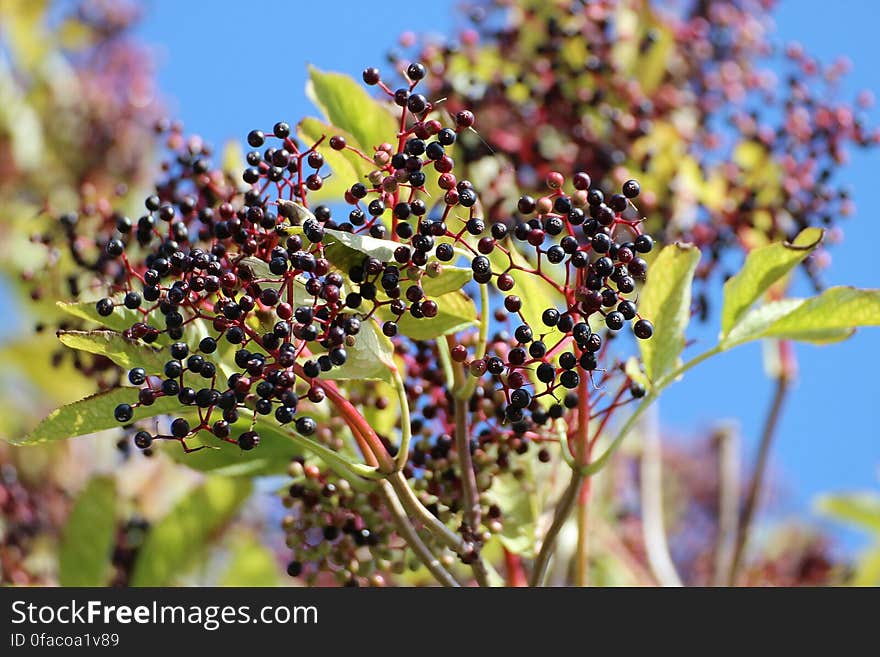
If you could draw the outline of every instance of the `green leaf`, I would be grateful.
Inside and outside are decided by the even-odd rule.
[[[392,262],[394,252],[401,244],[392,241],[374,238],[366,234],[355,234],[326,228],[324,242],[325,255],[328,260],[340,269],[346,272],[353,266],[362,264],[366,256],[374,257],[384,263]]]
[[[381,380],[391,382],[391,370],[394,366],[393,358],[394,348],[390,340],[383,334],[375,321],[365,320],[362,324],[353,346],[346,349],[348,356],[346,362],[341,366],[335,367],[328,372],[321,374],[322,378],[338,380]]]
[[[799,339],[804,335],[808,336],[831,330],[846,330],[864,326],[880,326],[880,290],[867,290],[848,287],[834,287],[826,290],[820,295],[810,298],[768,328],[765,337]]]
[[[302,451],[285,431],[289,430],[278,425],[274,418],[258,417],[255,429],[260,434],[260,445],[253,450],[245,451],[230,443],[218,439],[203,431],[187,441],[188,445],[194,448],[200,445],[208,445],[205,449],[187,453],[174,441],[163,441],[162,450],[176,462],[193,470],[231,477],[251,477],[283,474],[287,469],[292,458],[301,455]],[[242,417],[239,421],[230,427],[230,434],[234,437],[251,428],[251,417]]]
[[[217,584],[224,587],[273,587],[279,585],[279,568],[273,552],[258,541],[256,537],[251,534],[236,537],[229,549],[231,553],[231,559],[227,568]]]
[[[798,235],[793,242],[782,242],[755,249],[749,253],[742,269],[724,284],[724,302],[722,310],[722,337],[726,336],[749,309],[772,285],[783,277],[815,250],[821,242],[824,234],[822,230],[817,228],[807,228]]]
[[[143,321],[143,317],[138,311],[128,309],[123,306],[116,306],[111,314],[105,317],[98,314],[95,301],[65,302],[58,301],[56,305],[63,311],[75,317],[87,320],[115,331],[122,332],[131,327],[134,323]],[[116,301],[122,301],[120,296]]]
[[[531,468],[527,467],[525,476],[521,480],[508,473],[503,473],[494,478],[489,495],[502,511],[503,527],[499,537],[505,548],[511,552],[530,558],[534,556],[538,513],[537,497],[535,493],[535,483]]]
[[[59,331],[57,335],[60,341],[65,345],[74,349],[105,356],[121,367],[127,369],[135,367],[143,367],[149,372],[161,372],[167,358],[163,356],[161,351],[140,341],[128,340],[120,333],[107,330],[94,330],[90,331]]]
[[[338,151],[323,147],[320,152],[324,157],[325,163],[332,175],[322,169],[324,183],[320,190],[309,192],[308,199],[315,202],[328,199],[341,199],[352,184],[361,180],[374,168],[357,153],[349,149]],[[350,145],[357,141],[350,133],[325,123],[315,118],[307,117],[297,125],[297,135],[307,146],[311,146],[323,136],[329,137],[337,135],[343,136]]]
[[[433,318],[424,318],[418,319],[407,313],[403,315],[398,323],[398,332],[415,340],[431,340],[443,335],[451,334],[473,326],[477,324],[477,311],[474,302],[466,295],[459,291],[442,295],[434,299],[438,306],[438,314]]]
[[[110,573],[110,563],[116,526],[116,494],[114,480],[108,476],[97,476],[91,479],[83,491],[79,494],[65,526],[59,551],[59,582],[62,587],[106,586]]]
[[[396,120],[388,110],[369,95],[363,86],[347,75],[333,72],[325,72],[310,66],[307,94],[320,109],[331,124],[351,134],[362,151],[370,156],[373,148],[384,142],[395,142],[398,128]]]
[[[685,344],[685,330],[690,320],[691,286],[694,272],[700,257],[700,252],[695,246],[687,244],[673,244],[664,248],[651,266],[647,281],[640,296],[639,307],[641,316],[653,322],[655,328],[653,338],[638,341],[648,380],[655,382],[674,369]]]
[[[862,554],[859,558],[856,565],[854,574],[850,584],[854,586],[873,587],[880,586],[880,546],[876,546]]]
[[[850,336],[858,326],[880,326],[880,290],[862,290],[850,287],[833,287],[809,299],[786,299],[768,303],[749,312],[733,329],[720,345],[724,349],[762,338],[778,338],[823,344],[843,340]]]
[[[880,495],[870,492],[830,495],[826,495],[819,498],[817,505],[820,512],[835,519],[849,524],[853,524],[880,535]]]
[[[303,205],[295,201],[278,198],[276,204],[278,208],[279,215],[289,220],[290,227],[299,227],[308,220],[316,221],[315,215],[307,208]]]
[[[450,292],[461,290],[472,278],[472,270],[468,267],[461,267],[446,265],[444,264],[441,272],[437,277],[433,277],[426,275],[421,280],[421,286],[426,296],[432,298],[443,295]]]
[[[114,419],[114,410],[119,403],[133,403],[137,402],[137,388],[122,387],[96,394],[57,409],[44,418],[29,435],[9,441],[14,445],[30,445],[74,437],[114,428],[121,425]],[[159,397],[152,406],[134,408],[133,422],[138,420],[169,413],[181,406],[176,397]]]
[[[165,516],[155,523],[147,535],[136,562],[131,582],[132,586],[170,586],[201,560],[210,544],[230,521],[250,495],[252,487],[249,479],[211,476],[202,485],[191,491]]]

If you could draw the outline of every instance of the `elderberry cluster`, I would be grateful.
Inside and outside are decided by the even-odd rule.
[[[608,420],[618,407],[645,394],[608,345],[627,322],[640,340],[652,337],[652,321],[639,315],[636,300],[654,242],[642,229],[644,218],[634,204],[641,191],[638,181],[628,180],[607,197],[585,172],[575,173],[569,190],[561,173],[549,172],[543,197],[521,196],[502,218],[484,218],[475,184],[458,174],[453,156],[464,134],[473,132],[477,117],[464,108],[447,117],[416,89],[427,73],[415,62],[404,70],[405,86],[392,89],[375,69],[364,70],[364,82],[380,87],[398,111],[400,131],[367,152],[338,134],[309,140],[282,120],[269,131],[251,130],[241,183],[213,165],[211,149],[197,138],[184,138],[177,126],[163,126],[173,153],[138,219],[108,212],[113,229],[96,238],[95,270],[108,292],[89,309],[100,323],[120,328],[123,339],[144,345],[147,357],[124,375],[137,392],[114,409],[115,420],[129,428],[136,446],[150,451],[157,440],[177,441],[187,452],[228,443],[250,452],[280,426],[336,452],[364,452],[356,429],[321,402],[364,415],[390,458],[396,457],[404,427],[413,438],[403,472],[423,506],[444,522],[456,523],[472,556],[506,521],[492,493],[498,475],[525,476],[524,458],[536,453],[538,462],[552,461],[562,427]],[[314,582],[320,572],[333,572],[342,584],[377,583],[409,561],[378,498],[354,489],[322,465],[301,458],[293,463],[284,524],[293,556],[288,572]],[[379,384],[362,380],[364,345],[390,339],[411,417],[407,428]],[[330,166],[340,156],[355,158],[366,167],[362,178],[342,181],[342,205],[312,202],[341,168]],[[462,414],[476,481],[477,509],[465,510],[466,480],[456,439],[462,423]],[[472,303],[484,293],[480,319],[443,328],[443,313]],[[149,430],[135,419],[160,403],[163,417]],[[63,221],[73,244],[78,223],[72,215]],[[463,406],[453,401],[459,384],[471,392]],[[530,297],[528,281],[539,283],[548,294]],[[455,381],[448,374],[454,369],[479,380]],[[599,406],[610,389],[614,398]]]
[[[298,458],[291,462],[289,470],[291,482],[282,501],[289,511],[282,520],[282,528],[286,535],[286,545],[293,551],[286,572],[292,577],[303,577],[309,585],[318,584],[321,573],[328,573],[342,586],[383,586],[389,573],[402,573],[408,565],[404,545],[394,537],[394,527],[377,494],[353,491],[347,481],[313,464]]]
[[[486,284],[494,275],[497,288],[506,294],[502,302],[506,311],[520,320],[510,341],[483,358],[469,360],[467,349],[457,346],[450,352],[453,359],[466,362],[471,375],[480,378],[487,376],[505,392],[505,417],[523,434],[528,428],[527,416],[540,425],[563,414],[558,397],[586,385],[586,378],[599,368],[604,343],[601,328],[615,333],[631,321],[633,333],[642,340],[653,336],[652,321],[639,315],[634,295],[638,281],[645,281],[649,267],[642,256],[653,250],[653,238],[640,232],[641,217],[631,201],[641,192],[637,180],[627,180],[621,192],[606,198],[601,190],[592,186],[589,175],[582,172],[573,176],[573,194],[563,193],[564,177],[553,171],[545,179],[551,193],[538,199],[525,195],[518,200],[509,248],[498,246],[507,257],[504,269],[494,272],[488,255],[477,255],[471,262],[476,281]],[[541,309],[539,325],[530,324],[523,312],[523,300],[515,294],[515,272],[542,278],[558,291],[562,307],[551,306]],[[496,237],[508,231],[505,223],[492,226]],[[480,252],[491,254],[496,244],[489,245],[481,240]],[[518,264],[513,252],[529,254],[524,264]],[[544,397],[553,402],[546,411],[541,402]],[[588,394],[584,386],[579,394]]]
[[[409,87],[393,92],[403,120],[412,122],[396,153],[389,143],[378,144],[371,158],[337,134],[304,147],[286,122],[277,122],[270,135],[255,129],[246,136],[251,150],[241,179],[252,187],[244,194],[210,163],[210,150],[200,141],[192,138],[167,167],[168,177],[144,203],[146,211],[136,222],[117,216],[114,237],[104,244],[101,262],[114,294],[98,300],[94,310],[101,319],[121,312],[134,319],[124,332],[126,338],[167,347],[169,359],[153,370],[138,367],[128,373],[128,382],[140,388],[136,402],[119,404],[114,415],[121,424],[131,423],[136,407],[149,407],[161,398],[176,397],[185,411],[171,421],[168,433],[137,432],[134,443],[147,449],[156,438],[178,439],[188,451],[187,440],[204,431],[247,450],[260,443],[255,421],[265,414],[307,436],[315,432],[315,420],[298,414],[301,396],[314,405],[324,400],[325,389],[318,378],[345,365],[364,321],[380,321],[385,336],[396,336],[401,320],[431,320],[440,308],[424,289],[443,272],[443,262],[451,260],[464,232],[479,233],[485,228],[474,212],[477,196],[471,184],[452,175],[453,161],[444,151],[475,120],[469,112],[458,112],[454,128],[444,128],[437,119],[428,119],[433,106],[413,90],[425,72],[418,64],[408,69]],[[353,182],[344,196],[350,207],[347,221],[337,223],[329,205],[309,206],[309,194],[321,190],[327,168],[322,149],[349,150],[375,167],[364,182]],[[426,188],[430,184],[445,190],[440,216],[427,218]],[[233,429],[243,413],[252,420],[246,430]],[[224,356],[235,364],[234,372],[217,369]],[[364,239],[383,240],[377,252]],[[464,224],[457,233],[451,221]],[[363,77],[372,81],[372,68]]]

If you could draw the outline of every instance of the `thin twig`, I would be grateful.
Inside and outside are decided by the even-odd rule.
[[[381,481],[379,487],[380,491],[385,499],[386,505],[394,520],[397,531],[433,576],[443,585],[447,587],[459,587],[458,583],[426,546],[410,523],[406,513],[391,484],[387,481]]]
[[[775,432],[780,418],[786,395],[789,389],[789,378],[783,374],[777,378],[775,394],[765,423],[759,447],[756,463],[749,486],[746,500],[736,538],[734,551],[728,578],[728,585],[735,585],[749,537],[764,479],[770,450]]]
[[[538,555],[535,560],[529,585],[533,587],[542,586],[549,563],[555,547],[555,543],[559,533],[567,520],[571,512],[578,495],[584,476],[579,470],[573,469],[569,483],[559,500],[556,506],[553,520],[543,539]]]
[[[468,536],[465,538],[476,546],[468,558],[478,584],[483,587],[488,586],[488,578],[479,552],[477,540],[481,521],[481,511],[476,476],[471,454],[467,423],[468,403],[466,399],[455,398],[454,404],[455,426],[455,441],[464,500],[464,523]]]
[[[739,476],[739,440],[736,431],[730,426],[718,431],[715,437],[718,460],[718,479],[719,483],[718,506],[718,532],[716,542],[713,586],[723,586],[726,582],[726,576],[730,572],[733,556],[733,550],[739,520],[738,513],[740,485]]]
[[[577,541],[575,557],[575,587],[586,587],[589,583],[589,528],[590,486],[591,478],[586,478],[582,483],[577,498],[576,511],[577,533]]]
[[[464,541],[461,536],[451,530],[425,507],[412,490],[401,473],[397,472],[388,476],[387,480],[397,494],[403,506],[411,517],[417,519],[428,532],[462,558],[467,559],[473,556],[471,546]],[[479,586],[488,586],[488,574],[481,558],[477,554],[477,558],[469,561],[475,577]]]
[[[682,587],[682,582],[670,554],[663,515],[662,462],[662,445],[655,412],[653,419],[643,423],[643,447],[640,471],[641,487],[642,525],[643,535],[648,561],[654,575],[662,587]]]
[[[577,497],[576,521],[577,527],[577,542],[575,556],[575,585],[579,587],[587,587],[589,575],[589,561],[588,557],[589,541],[588,529],[590,494],[590,479],[586,477],[580,486]],[[588,377],[582,375],[578,388],[578,423],[575,435],[575,455],[578,466],[584,466],[589,463],[591,448],[591,443],[589,435],[589,428],[591,408],[588,384]],[[597,435],[603,430],[608,415],[597,430]]]

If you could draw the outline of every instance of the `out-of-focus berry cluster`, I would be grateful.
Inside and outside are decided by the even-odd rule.
[[[523,190],[537,189],[546,174],[555,169],[589,171],[599,185],[618,185],[637,170],[648,192],[640,200],[650,231],[663,242],[682,240],[698,244],[705,255],[698,275],[705,278],[724,261],[723,253],[792,237],[808,225],[831,226],[854,210],[848,189],[836,182],[836,172],[846,163],[848,146],[870,147],[878,142],[878,132],[868,127],[861,113],[872,101],[865,92],[853,104],[839,99],[838,84],[848,67],[843,59],[825,67],[796,44],[780,47],[772,40],[772,3],[755,0],[716,0],[668,4],[621,1],[506,2],[502,1],[471,4],[467,14],[472,23],[454,42],[419,41],[411,32],[400,39],[406,50],[414,49],[430,71],[431,90],[452,113],[465,106],[481,116],[480,133],[462,139],[456,153],[469,176],[480,186],[487,219],[504,217],[510,200]],[[813,275],[826,259],[815,258],[806,263]],[[389,58],[396,63],[403,56],[392,51]],[[787,72],[779,75],[770,70],[772,64]]]

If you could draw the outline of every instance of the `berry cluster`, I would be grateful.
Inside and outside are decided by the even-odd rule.
[[[406,569],[407,561],[404,544],[393,536],[394,527],[376,494],[353,491],[348,482],[300,458],[292,461],[289,470],[292,481],[282,501],[289,511],[282,520],[282,528],[286,535],[286,545],[292,550],[292,557],[287,566],[287,573],[292,577],[303,577],[309,585],[318,584],[320,573],[330,573],[339,585],[352,586],[369,585],[382,587],[389,572],[400,573]]]
[[[8,449],[0,449],[0,540],[0,585],[13,586],[46,585],[53,583],[50,574],[38,561],[29,558],[39,545],[54,542],[60,538],[58,528],[62,526],[70,510],[70,500],[60,485],[49,477],[36,482],[27,480],[19,470]]]
[[[582,425],[584,438],[593,443],[618,407],[645,394],[609,348],[611,338],[629,322],[637,338],[650,339],[654,326],[637,312],[637,291],[649,268],[644,257],[655,246],[633,201],[642,193],[638,181],[628,180],[607,197],[585,172],[573,174],[570,184],[555,170],[545,175],[546,193],[538,198],[522,195],[501,219],[483,218],[477,187],[458,173],[451,153],[477,122],[473,113],[462,108],[449,119],[417,87],[427,74],[423,64],[407,66],[404,87],[389,86],[375,68],[363,71],[364,82],[379,87],[398,111],[400,131],[368,152],[332,133],[306,143],[288,123],[278,121],[270,131],[251,130],[241,185],[211,164],[211,149],[197,138],[184,138],[178,125],[159,125],[173,153],[137,221],[103,207],[104,226],[89,240],[79,240],[79,216],[62,217],[70,248],[106,286],[106,294],[93,305],[95,319],[108,325],[124,324],[123,338],[146,346],[147,361],[123,374],[137,392],[114,409],[115,420],[128,427],[137,448],[151,452],[157,440],[178,441],[186,452],[232,443],[245,452],[258,448],[270,422],[339,452],[368,454],[378,449],[398,461],[420,504],[443,523],[457,523],[464,543],[457,556],[469,564],[505,520],[490,491],[498,474],[522,475],[521,460],[536,452],[539,463],[551,461],[563,425],[569,427],[568,457],[577,452],[571,427]],[[292,509],[284,522],[294,554],[289,571],[313,581],[320,572],[333,572],[341,583],[376,584],[411,561],[377,497],[351,488],[346,480],[317,462],[300,459],[291,465],[292,483],[284,502]],[[391,340],[410,417],[406,428],[378,384],[362,381],[349,362],[368,338]],[[421,338],[461,287],[483,300],[481,327]],[[341,153],[369,164],[362,179],[343,182],[345,208],[310,201],[336,172],[328,163]],[[178,408],[150,431],[134,422],[135,410],[172,399]],[[386,412],[394,416],[374,429],[379,445],[364,444],[363,425],[352,426],[352,417]],[[548,298],[521,299],[523,281],[533,279],[548,287]],[[398,453],[402,432],[413,436],[404,461]],[[470,392],[463,405],[454,400],[459,384]],[[590,420],[600,421],[594,436],[586,436]],[[94,250],[88,261],[79,250],[84,243]],[[458,383],[446,377],[452,370],[462,372]],[[451,289],[444,276],[452,273],[458,282]],[[338,413],[326,413],[325,399]]]
[[[615,332],[631,321],[633,333],[642,340],[653,336],[653,323],[639,316],[635,301],[630,296],[647,275],[648,265],[641,256],[653,250],[652,237],[640,233],[641,218],[631,202],[640,192],[638,181],[628,179],[621,191],[606,200],[602,190],[591,186],[591,179],[585,172],[574,175],[572,195],[563,192],[564,177],[552,171],[545,180],[550,193],[537,199],[525,195],[518,200],[510,248],[492,244],[504,253],[509,263],[505,271],[495,272],[497,288],[506,294],[503,299],[504,310],[520,319],[510,342],[492,344],[493,353],[483,358],[468,360],[467,350],[456,345],[450,354],[454,360],[465,361],[472,377],[487,377],[504,392],[506,406],[501,406],[506,418],[521,434],[528,430],[527,411],[532,408],[531,419],[539,425],[563,415],[558,394],[580,388],[581,396],[588,392],[584,381],[598,368],[604,342],[599,327]],[[541,278],[558,291],[564,307],[549,306],[541,311],[540,325],[530,325],[523,314],[523,300],[515,294],[514,270]],[[487,282],[493,274],[489,257],[478,254],[471,263],[476,281]],[[529,264],[515,264],[513,252],[518,249],[530,254]],[[492,243],[507,232],[506,224],[494,223]],[[481,253],[491,253],[492,248],[482,239],[477,247]],[[547,408],[540,403],[543,397],[553,400]]]
[[[121,424],[131,422],[134,407],[152,405],[159,397],[176,396],[182,405],[199,409],[197,422],[180,416],[171,422],[169,434],[137,433],[135,443],[147,448],[156,437],[177,439],[189,450],[185,440],[205,430],[248,451],[259,443],[259,435],[252,427],[233,436],[229,433],[244,408],[253,416],[273,414],[280,424],[292,423],[298,433],[311,436],[316,426],[312,418],[298,415],[297,382],[305,383],[303,394],[312,403],[322,402],[326,392],[317,377],[347,363],[346,347],[354,345],[362,322],[383,315],[382,332],[394,337],[401,316],[429,319],[437,315],[438,303],[426,297],[421,280],[442,273],[442,261],[450,259],[465,230],[482,231],[482,222],[472,215],[477,195],[467,180],[457,181],[451,172],[453,161],[442,150],[455,141],[455,131],[425,119],[433,107],[412,90],[425,72],[415,65],[410,69],[410,87],[393,93],[401,106],[401,122],[411,113],[415,122],[399,140],[404,149],[391,156],[392,146],[380,143],[371,160],[378,167],[368,177],[371,186],[356,181],[345,196],[352,207],[347,222],[337,223],[325,204],[308,209],[308,193],[321,189],[324,145],[337,151],[348,148],[367,158],[338,135],[301,148],[287,123],[277,122],[271,133],[280,145],[249,152],[242,179],[253,187],[242,195],[211,168],[204,145],[193,140],[177,158],[177,168],[145,203],[146,212],[136,223],[119,218],[115,226],[118,236],[106,242],[102,262],[108,259],[113,295],[102,298],[94,306],[99,317],[108,317],[122,307],[141,316],[125,332],[126,337],[151,344],[167,335],[170,358],[159,372],[136,368],[128,373],[129,383],[141,387],[136,404],[119,404],[114,415]],[[374,239],[386,238],[385,214],[390,214],[394,249],[389,261],[362,255],[341,272],[332,251],[349,235],[367,234]],[[428,220],[423,199],[427,175],[420,169],[432,161],[438,185],[446,190],[442,217]],[[234,346],[235,371],[222,376],[212,356],[227,343]],[[457,206],[470,212],[462,230],[453,233],[445,222]],[[266,134],[256,129],[248,134],[248,143],[255,149],[266,145]],[[457,130],[469,128],[474,118],[464,111],[456,117]],[[189,324],[209,334],[187,343]],[[448,241],[436,247],[438,260],[429,265],[427,257],[441,237]],[[138,262],[127,256],[132,243],[144,254]],[[346,279],[353,289],[343,295]]]

